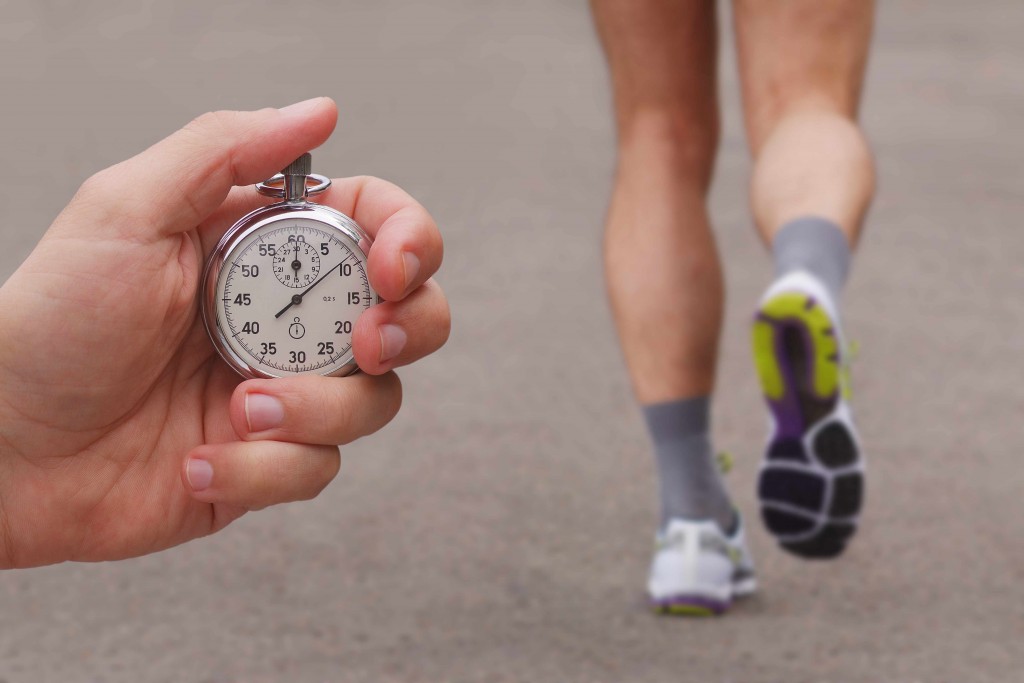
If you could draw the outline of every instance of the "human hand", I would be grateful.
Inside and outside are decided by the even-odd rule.
[[[343,378],[310,376],[244,382],[216,355],[198,314],[197,291],[206,257],[237,217],[267,202],[251,187],[330,137],[338,114],[334,102],[322,97],[282,109],[207,114],[137,156],[89,178],[25,262],[0,289],[0,567],[25,567],[71,560],[110,560],[151,553],[219,530],[249,510],[316,496],[339,471],[339,445],[376,431],[392,419],[401,404],[401,383],[391,370],[435,351],[448,339],[448,304],[432,276],[441,263],[443,249],[439,231],[426,210],[395,185],[367,177],[336,180],[319,201],[351,216],[375,239],[367,257],[370,282],[385,302],[364,311],[353,330],[354,355],[363,372]]]

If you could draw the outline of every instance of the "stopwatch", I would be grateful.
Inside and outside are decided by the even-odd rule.
[[[367,279],[367,256],[372,239],[353,219],[332,208],[310,202],[308,197],[328,189],[330,179],[311,173],[311,156],[307,153],[269,180],[256,185],[260,194],[283,199],[243,216],[224,235],[208,259],[203,280],[202,315],[210,339],[224,361],[245,378],[275,378],[307,374],[346,375],[357,369],[352,350],[352,332],[359,314],[380,300]]]

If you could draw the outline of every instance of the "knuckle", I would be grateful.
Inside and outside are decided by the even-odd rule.
[[[403,389],[402,384],[397,374],[392,371],[383,377],[387,383],[384,393],[384,404],[382,412],[387,418],[386,422],[388,422],[396,416],[400,410],[403,400]]]
[[[104,188],[110,175],[109,168],[107,168],[94,173],[85,180],[80,187],[79,193],[93,193],[99,191]]]
[[[427,216],[430,222],[431,229],[430,232],[430,249],[432,253],[436,255],[438,267],[443,260],[444,252],[444,239],[439,227],[428,212]]]
[[[291,397],[289,413],[303,416],[301,424],[296,424],[291,428],[296,439],[313,439],[317,442],[343,441],[351,438],[352,431],[359,427],[360,403],[347,382],[338,378],[315,378],[316,389],[295,392]]]
[[[431,327],[431,338],[438,348],[446,343],[450,336],[452,320],[451,308],[441,287],[432,277],[423,286],[423,292],[430,302],[431,314],[429,319]]]
[[[439,338],[439,347],[444,345],[449,340],[452,326],[452,316],[450,306],[445,298],[441,305],[441,315],[438,326]]]
[[[331,447],[320,450],[324,451],[311,459],[316,462],[315,468],[303,492],[302,500],[309,500],[318,496],[334,479],[340,470],[340,453],[336,447]]]
[[[249,480],[250,489],[249,494],[252,499],[263,505],[272,504],[279,496],[278,490],[281,479],[279,475],[279,459],[275,449],[270,449],[261,457],[252,459]]]
[[[345,443],[355,438],[361,427],[360,401],[357,400],[355,395],[362,392],[347,391],[340,387],[338,391],[330,392],[330,395],[324,397],[322,404],[328,412],[324,416],[324,422],[331,425],[330,434],[333,440],[339,443]]]
[[[145,203],[137,200],[135,190],[131,185],[131,179],[120,164],[96,172],[82,183],[69,205],[85,211],[92,219],[92,225],[102,224],[111,234],[119,234],[123,231],[130,231],[137,225],[149,220]]]
[[[202,137],[213,136],[218,135],[226,131],[230,126],[230,122],[234,117],[234,112],[224,111],[214,111],[201,114],[193,119],[182,129],[188,133]]]
[[[361,175],[354,178],[366,189],[374,190],[378,186],[391,186],[390,182],[374,175]]]
[[[114,171],[114,167],[109,167],[95,173],[87,178],[80,187],[76,196],[76,201],[83,201],[93,205],[103,205],[120,195],[119,187],[121,183],[118,174]]]

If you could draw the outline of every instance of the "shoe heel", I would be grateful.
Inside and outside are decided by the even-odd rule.
[[[835,330],[827,312],[809,295],[797,292],[784,292],[771,298],[760,307],[752,328],[752,346],[755,363],[764,394],[769,401],[780,401],[792,392],[803,392],[820,401],[833,399],[839,391],[841,352]],[[787,347],[787,334],[800,337],[807,350],[807,368],[789,367],[792,363]]]

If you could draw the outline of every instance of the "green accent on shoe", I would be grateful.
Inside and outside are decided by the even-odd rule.
[[[724,475],[729,473],[733,468],[735,463],[735,459],[732,454],[726,451],[721,451],[716,454],[715,459],[720,472]]]
[[[678,616],[697,617],[712,617],[717,616],[716,612],[706,607],[696,605],[674,604],[658,607],[655,611],[661,614],[666,614]]]
[[[822,398],[835,395],[840,386],[839,345],[831,320],[823,307],[814,303],[813,299],[805,294],[796,292],[787,292],[775,296],[763,305],[760,310],[761,315],[779,322],[800,321],[809,332],[813,346],[814,364],[813,388],[816,394]],[[774,335],[776,330],[768,321],[757,320],[754,327],[753,340],[755,358],[765,394],[775,401],[783,396],[784,388],[774,346]]]
[[[841,385],[842,389],[842,396],[844,400],[851,401],[853,392],[852,385],[852,365],[856,361],[860,354],[860,343],[855,340],[849,342],[845,359],[841,369],[842,377]]]

